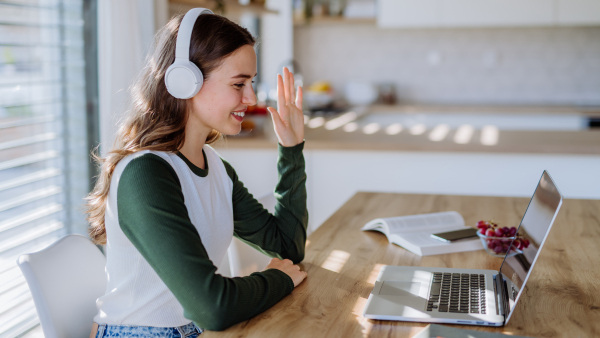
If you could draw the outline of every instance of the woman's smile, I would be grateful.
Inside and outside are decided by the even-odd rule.
[[[230,114],[236,119],[236,120],[242,122],[245,115],[245,110],[242,111],[235,111]]]

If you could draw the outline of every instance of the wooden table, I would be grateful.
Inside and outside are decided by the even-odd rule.
[[[360,316],[381,265],[406,265],[438,267],[498,269],[503,259],[490,256],[482,250],[444,255],[420,257],[388,242],[384,235],[374,232],[363,232],[358,229],[374,218],[456,210],[461,213],[468,225],[473,225],[479,220],[492,218],[501,225],[512,226],[518,224],[528,204],[528,198],[373,193],[360,192],[355,195],[317,230],[309,237],[303,267],[308,273],[308,278],[289,295],[270,309],[248,321],[239,324],[222,332],[205,332],[205,337],[410,337],[420,331],[426,324],[403,322],[368,320]],[[538,337],[600,337],[600,200],[565,200],[535,267],[510,321],[505,327],[497,328],[470,326],[453,326],[477,330]]]

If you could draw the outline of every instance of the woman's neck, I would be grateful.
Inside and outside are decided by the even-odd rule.
[[[202,150],[207,137],[211,130],[203,126],[199,125],[195,119],[189,118],[187,124],[186,123],[184,145],[178,150],[192,163],[202,169],[206,168],[204,161],[204,158]]]
[[[195,145],[186,147],[186,144],[190,143],[186,142],[183,147],[178,150],[193,164],[198,167],[202,169],[206,169],[204,161],[204,157],[202,151],[203,141],[199,147]]]

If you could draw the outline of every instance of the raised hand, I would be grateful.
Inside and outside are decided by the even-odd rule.
[[[292,147],[304,141],[304,118],[302,108],[302,103],[303,95],[301,86],[298,87],[297,96],[294,92],[295,90],[293,74],[285,67],[283,68],[284,76],[278,75],[277,88],[278,97],[277,110],[271,107],[266,108],[271,114],[273,121],[274,129],[280,144],[285,147]]]

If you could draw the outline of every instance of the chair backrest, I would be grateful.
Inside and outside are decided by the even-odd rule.
[[[258,251],[240,240],[234,237],[228,249],[229,264],[231,272],[231,277],[247,276],[254,272],[263,270],[267,266],[271,259],[271,258]],[[271,193],[257,199],[270,213],[274,213],[276,201],[275,196]]]
[[[67,235],[41,251],[20,256],[17,262],[30,288],[43,331],[46,338],[89,337],[93,319],[97,312],[95,300],[105,293],[107,281],[105,271],[106,259],[99,249],[86,237],[79,235]]]

